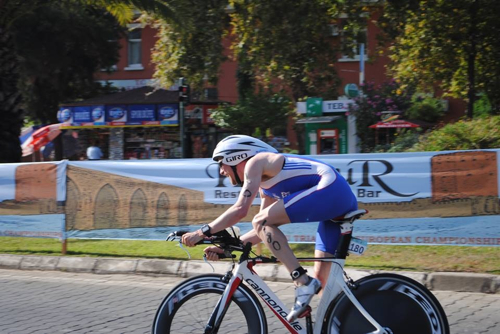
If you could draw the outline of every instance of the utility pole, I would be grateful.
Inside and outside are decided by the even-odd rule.
[[[179,120],[180,132],[181,154],[181,158],[186,158],[185,137],[185,106],[189,104],[190,100],[189,94],[190,92],[190,88],[187,84],[185,78],[181,77],[179,80]]]

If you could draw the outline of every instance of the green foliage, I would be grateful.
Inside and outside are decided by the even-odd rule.
[[[444,108],[441,100],[431,97],[427,96],[423,96],[419,94],[415,94],[412,98],[412,104],[405,113],[405,116],[407,119],[420,120],[432,123],[436,122],[438,119],[444,115]]]
[[[161,18],[152,15],[149,19],[153,26],[159,30],[158,34],[159,38],[152,53],[152,60],[156,67],[155,78],[161,87],[169,88],[181,77],[186,77],[192,89],[202,89],[206,83],[216,85],[218,78],[220,65],[225,59],[223,52],[223,47],[221,39],[228,24],[225,9],[227,5],[227,0],[203,1],[187,0],[185,1],[172,1],[170,4],[176,13],[176,20]]]
[[[381,120],[383,111],[395,111],[404,112],[411,106],[411,97],[414,91],[407,87],[403,88],[397,81],[393,80],[392,81],[378,85],[371,83],[365,83],[362,87],[362,95],[354,99],[354,104],[349,107],[349,112],[356,116],[356,127],[358,136],[360,139],[361,152],[373,152],[375,145],[375,130],[369,128],[369,126],[376,123]],[[391,137],[395,135],[391,132]]]
[[[414,152],[419,151],[433,151],[456,150],[479,149],[491,149],[500,147],[500,116],[492,116],[494,117],[481,118],[470,120],[462,120],[456,123],[447,125],[442,128],[423,135],[419,142],[409,150]]]
[[[228,128],[237,133],[249,135],[253,135],[256,131],[260,131],[264,129],[272,129],[281,128],[285,126],[288,115],[290,114],[292,105],[290,99],[283,94],[274,94],[260,89],[258,93],[253,94],[246,99],[240,100],[234,105],[224,105],[212,112],[211,116],[217,125],[223,127]]]
[[[497,16],[500,11],[500,2],[496,0],[457,0],[453,1],[443,0],[430,1],[422,0],[393,0],[385,2],[383,16],[379,21],[380,26],[387,36],[386,42],[391,40],[390,52],[392,76],[400,80],[404,84],[415,84],[420,91],[429,92],[436,88],[434,84],[439,83],[439,88],[444,94],[467,100],[469,90],[472,86],[478,91],[485,92],[491,102],[496,113],[500,112],[500,63],[497,58],[500,53],[500,21]],[[475,71],[474,80],[470,74],[473,67]]]
[[[482,94],[480,98],[475,102],[474,107],[474,117],[485,117],[493,114],[493,110],[488,98],[485,94]]]
[[[411,148],[417,143],[419,142],[421,134],[421,130],[418,129],[414,130],[403,129],[400,131],[395,133],[394,143],[389,145],[382,151],[385,152],[394,153],[398,152],[402,152],[406,151]]]
[[[111,15],[102,10],[69,2],[55,2],[49,6],[42,6],[35,12],[28,13],[17,20],[12,29],[14,37],[16,53],[20,56],[20,68],[21,80],[18,85],[23,93],[26,110],[43,123],[57,122],[56,111],[60,102],[88,97],[100,91],[100,85],[94,82],[93,74],[101,69],[114,65],[118,60],[118,40],[122,33],[122,29]]]

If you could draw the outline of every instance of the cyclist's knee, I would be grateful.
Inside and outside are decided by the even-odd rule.
[[[257,233],[259,236],[264,229],[266,222],[265,215],[262,215],[261,213],[257,213],[259,214],[255,215],[252,221],[252,224],[254,229]]]

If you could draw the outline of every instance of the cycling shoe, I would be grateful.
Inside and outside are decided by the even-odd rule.
[[[295,321],[303,312],[305,312],[307,307],[315,294],[317,294],[321,289],[321,284],[319,280],[315,278],[309,277],[309,281],[306,285],[297,286],[295,292],[295,301],[291,311],[290,312],[287,317],[287,321],[291,322]]]

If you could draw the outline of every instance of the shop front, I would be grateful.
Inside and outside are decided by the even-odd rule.
[[[354,153],[356,150],[355,125],[355,121],[352,116],[347,115],[348,107],[352,100],[342,100],[324,101],[320,98],[310,98],[305,102],[298,104],[298,112],[303,114],[307,117],[297,120],[296,124],[303,124],[305,131],[305,154],[311,155],[332,154],[339,154]]]
[[[210,112],[218,106],[218,101],[200,101],[186,107],[184,111],[184,153],[182,147],[180,125],[180,114],[177,91],[153,90],[149,86],[137,89],[85,101],[75,104],[69,104],[61,106],[57,116],[62,125],[64,158],[72,160],[86,160],[86,148],[96,144],[103,153],[102,159],[117,160],[160,159],[189,158],[193,157],[202,158],[209,157],[218,140],[228,133],[216,127],[210,116]]]

